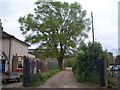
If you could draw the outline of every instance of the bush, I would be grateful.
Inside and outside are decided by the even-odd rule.
[[[109,73],[111,72],[108,72],[108,84],[112,86],[113,87],[117,87],[117,82],[118,78],[112,77],[113,76]]]
[[[82,82],[87,82],[98,83],[99,81],[99,58],[103,57],[107,57],[104,55],[105,53],[102,49],[102,47],[100,43],[99,42],[95,42],[94,44],[91,42],[87,43],[89,44],[82,43],[80,47],[78,52],[77,59],[73,67],[73,68],[72,72],[73,71],[75,76],[77,80],[77,81]]]
[[[51,77],[57,73],[60,72],[60,69],[55,69],[53,70],[52,70],[48,72],[43,73],[31,74],[30,79],[30,85],[33,87],[39,86],[44,83],[47,79]]]
[[[69,58],[71,59],[66,60],[65,65],[65,67],[73,67],[74,63],[75,63],[75,59],[73,58]]]
[[[86,78],[86,82],[97,83],[99,83],[99,78],[98,74],[94,73],[91,73],[91,76]]]

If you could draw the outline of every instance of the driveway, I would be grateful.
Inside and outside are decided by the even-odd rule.
[[[92,86],[90,84],[90,86],[85,84],[79,83],[77,82],[73,75],[72,68],[67,67],[65,70],[60,72],[49,79],[41,86],[37,87],[40,88],[96,88]]]

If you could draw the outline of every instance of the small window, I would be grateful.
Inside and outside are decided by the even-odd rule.
[[[22,59],[19,59],[18,64],[18,68],[23,68],[23,63]]]

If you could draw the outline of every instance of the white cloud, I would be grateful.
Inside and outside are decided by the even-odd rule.
[[[87,10],[87,17],[91,17],[91,11],[93,11],[94,20],[95,38],[102,43],[102,44],[104,48],[109,50],[115,48],[117,49],[118,43],[117,39],[118,27],[118,0],[61,0],[59,1],[76,2],[80,2],[84,10]],[[19,29],[19,23],[17,21],[19,17],[27,14],[33,12],[33,8],[35,7],[34,2],[38,0],[12,0],[14,1],[8,0],[1,0],[0,3],[0,7],[1,9],[2,7],[2,12],[0,8],[0,11],[0,17],[2,17],[5,30],[4,28],[4,30],[8,32],[13,35],[14,35],[18,38],[23,40],[24,39]],[[93,41],[92,40],[92,38],[91,31],[89,33],[89,40]],[[4,19],[6,20],[4,23]]]
[[[12,3],[19,2],[17,3],[21,2],[19,3],[23,2],[27,4],[27,3],[32,2],[36,2],[38,0],[1,0],[0,2],[5,2],[6,3],[7,2]]]
[[[11,34],[18,38],[22,40],[24,40],[23,34],[22,36],[19,28],[19,24],[17,20],[18,20],[20,16],[23,16],[29,13],[33,12],[34,4],[34,3],[29,2],[27,6],[26,3],[21,2],[17,3],[19,2],[2,2],[2,6],[3,4],[2,9],[2,15],[0,14],[2,19],[4,30],[10,34]]]

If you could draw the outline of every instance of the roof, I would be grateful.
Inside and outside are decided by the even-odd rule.
[[[5,39],[14,39],[19,42],[20,42],[25,45],[30,46],[30,45],[18,39],[12,35],[11,35],[4,31],[0,31],[0,38]]]
[[[2,30],[2,35],[0,35],[0,37],[5,38],[15,38],[15,37],[3,31]]]

